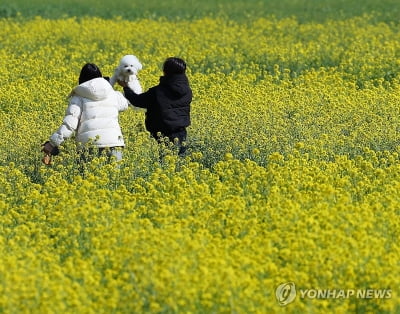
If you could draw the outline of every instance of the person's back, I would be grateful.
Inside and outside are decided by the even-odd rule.
[[[128,108],[128,104],[122,94],[115,91],[105,79],[101,78],[96,78],[89,81],[82,83],[73,90],[73,95],[70,102],[80,107],[81,112],[79,124],[76,131],[76,140],[80,143],[84,144],[91,140],[93,145],[100,148],[107,147],[123,147],[124,143],[122,134],[118,120],[119,112]]]
[[[127,109],[129,104],[125,97],[119,92],[114,90],[107,80],[103,78],[100,70],[95,64],[86,63],[81,70],[79,78],[79,85],[74,88],[71,93],[68,107],[62,124],[57,131],[52,134],[49,140],[43,144],[43,151],[47,154],[43,160],[48,165],[51,161],[50,156],[58,153],[58,148],[66,139],[71,137],[75,133],[75,138],[82,148],[85,144],[89,142],[98,149],[99,154],[106,148],[110,149],[108,153],[109,156],[115,156],[119,161],[122,157],[122,154],[118,148],[124,147],[124,142],[118,119],[118,113]]]
[[[166,136],[189,126],[190,124],[190,106],[192,99],[192,92],[190,88],[188,79],[184,73],[176,74],[161,76],[159,85],[151,89],[155,96],[155,106],[149,106],[146,118],[146,127],[151,134],[160,132]]]

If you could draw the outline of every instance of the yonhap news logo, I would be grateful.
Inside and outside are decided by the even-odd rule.
[[[293,302],[296,298],[296,296],[301,299],[347,299],[351,298],[366,299],[388,299],[392,298],[392,289],[296,289],[296,286],[294,282],[287,282],[279,285],[275,290],[275,294],[277,301],[281,306],[285,306]]]
[[[275,293],[278,303],[282,306],[284,306],[294,301],[296,297],[296,288],[294,282],[288,282],[286,283],[280,284],[276,289]]]

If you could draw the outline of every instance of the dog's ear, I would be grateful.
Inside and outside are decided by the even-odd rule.
[[[136,71],[140,71],[142,68],[142,64],[138,61],[137,61],[134,66],[135,66]]]

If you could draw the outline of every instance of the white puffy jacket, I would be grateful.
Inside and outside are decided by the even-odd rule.
[[[115,91],[109,83],[103,78],[96,78],[79,85],[72,90],[68,107],[62,124],[56,132],[50,137],[50,141],[53,145],[58,146],[66,139],[70,137],[75,133],[75,137],[77,142],[84,144],[91,140],[96,147],[109,147],[124,146],[124,142],[118,118],[119,112],[127,109],[129,103],[120,91]]]

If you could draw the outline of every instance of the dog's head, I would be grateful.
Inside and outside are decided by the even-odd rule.
[[[135,75],[142,69],[142,65],[139,61],[137,57],[133,55],[125,55],[120,61],[119,69],[121,73],[122,74],[127,76],[135,74]]]

